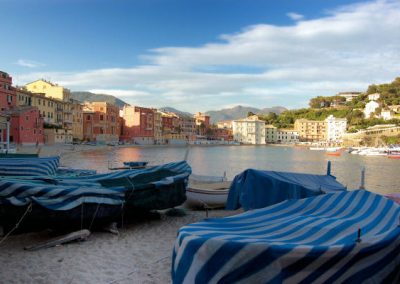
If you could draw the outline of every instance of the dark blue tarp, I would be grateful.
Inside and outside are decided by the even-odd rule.
[[[231,185],[227,202],[226,209],[231,210],[235,210],[241,207],[245,210],[262,208],[274,204],[290,199],[299,199],[327,193],[346,190],[346,187],[339,183],[334,176],[328,175],[317,175],[311,174],[256,170],[254,169],[248,169],[235,177]]]

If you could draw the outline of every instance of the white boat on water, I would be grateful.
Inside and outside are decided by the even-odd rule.
[[[324,151],[327,149],[324,147],[310,147],[309,150],[318,151]]]

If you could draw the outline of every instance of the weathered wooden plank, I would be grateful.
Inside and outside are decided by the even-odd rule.
[[[30,251],[34,251],[45,248],[48,248],[62,244],[73,241],[78,240],[82,241],[87,239],[90,235],[90,231],[86,229],[82,230],[70,233],[69,234],[54,238],[48,241],[44,242],[34,245],[26,247],[23,249]]]

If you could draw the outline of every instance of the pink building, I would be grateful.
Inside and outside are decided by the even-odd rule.
[[[123,133],[121,140],[133,142],[139,144],[154,144],[154,113],[153,109],[135,106],[124,106],[121,112],[121,116],[124,121],[123,129],[122,133]]]
[[[9,142],[19,144],[43,144],[44,138],[43,119],[41,118],[39,110],[35,107],[27,106],[22,107],[17,107],[17,101],[16,90],[12,85],[12,77],[5,72],[0,71],[0,113],[2,117],[6,117],[6,119],[10,124]],[[7,133],[3,126],[0,134],[3,141],[7,141]]]
[[[12,109],[4,112],[6,113],[10,119],[10,142],[16,144],[27,145],[44,144],[44,138],[43,119],[40,115],[39,110],[35,107],[28,107],[16,107]],[[4,136],[3,139],[7,139]]]

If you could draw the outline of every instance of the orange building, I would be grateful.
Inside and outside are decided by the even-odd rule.
[[[123,134],[122,140],[132,142],[138,144],[154,144],[154,119],[155,117],[153,109],[135,106],[126,106],[121,110],[121,117],[124,119]]]
[[[119,108],[112,104],[105,102],[93,102],[91,103],[85,103],[83,110],[83,139],[87,141],[94,141],[107,143],[108,142],[114,142],[119,140],[120,129],[119,116]]]

